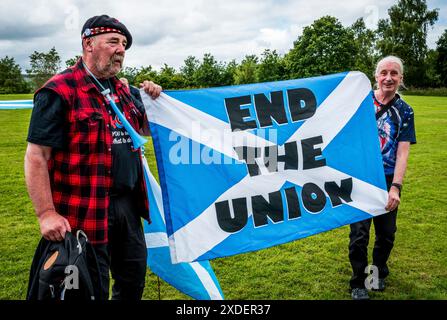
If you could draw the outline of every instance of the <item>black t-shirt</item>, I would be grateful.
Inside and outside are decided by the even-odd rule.
[[[29,128],[27,141],[36,144],[52,147],[56,149],[64,149],[67,143],[67,137],[65,121],[65,113],[67,108],[60,96],[53,91],[48,89],[43,89],[36,94],[34,98],[34,105]],[[141,176],[141,164],[138,151],[132,151],[132,142],[130,137],[122,125],[109,104],[106,105],[110,118],[110,127],[113,140],[112,147],[112,168],[113,182],[112,193],[121,193],[133,190],[137,184],[138,180]],[[114,99],[119,109],[122,111],[122,106],[111,85],[112,82],[107,80],[100,80],[101,84],[106,88],[111,89],[111,95]],[[144,106],[136,98],[132,97],[133,102],[144,116]]]
[[[43,89],[34,96],[34,106],[32,110],[31,120],[29,125],[27,141],[36,144],[51,147],[57,149],[63,149],[66,144],[66,131],[64,130],[65,122],[65,108],[63,100],[53,91],[48,89]]]

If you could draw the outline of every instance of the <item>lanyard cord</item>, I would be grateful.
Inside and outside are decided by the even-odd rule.
[[[141,149],[141,154],[144,153],[144,144],[147,140],[140,136],[131,125],[127,120],[124,115],[119,109],[115,102],[110,95],[111,90],[104,87],[83,62],[83,65],[89,74],[97,83],[102,90],[101,93],[109,102],[113,110],[118,117],[125,129],[128,133],[132,140],[133,144],[133,149],[136,150]]]
[[[93,74],[90,70],[85,64],[86,63],[82,62],[84,67],[89,74],[95,81],[101,89],[102,89],[101,94],[107,98],[107,94],[111,93],[110,92],[110,89],[106,89],[100,82]]]

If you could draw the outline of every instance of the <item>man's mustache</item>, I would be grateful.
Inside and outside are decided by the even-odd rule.
[[[115,54],[110,58],[109,63],[108,65],[111,66],[116,62],[119,61],[122,66],[124,60],[124,56],[116,54]]]

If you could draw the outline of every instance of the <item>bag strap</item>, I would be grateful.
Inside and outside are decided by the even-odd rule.
[[[71,240],[76,242],[76,247],[74,252],[72,252],[72,257],[70,263],[74,264],[78,267],[80,279],[84,285],[86,289],[91,300],[96,300],[96,294],[92,279],[92,276],[89,269],[89,264],[96,268],[96,272],[98,276],[98,280],[99,288],[98,292],[101,292],[102,284],[100,273],[99,264],[97,256],[95,251],[93,247],[89,241],[87,235],[81,230],[77,230],[75,238]],[[88,254],[91,252],[94,261],[91,261]],[[63,295],[60,297],[63,301],[65,293],[65,288],[63,288]]]
[[[394,104],[397,100],[398,99],[396,95],[395,95],[392,100],[382,107],[382,109],[375,114],[375,116],[376,120],[380,119],[384,113],[388,111]]]
[[[95,292],[92,279],[91,280],[91,275],[88,268],[89,264],[87,252],[90,251],[92,254],[96,268],[96,272],[98,276],[98,282],[99,288],[98,292],[101,292],[102,284],[99,265],[98,259],[95,251],[92,245],[88,240],[88,238],[84,231],[78,229],[76,236],[80,250],[79,253],[80,255],[82,252],[82,246],[80,242],[80,236],[85,237],[84,248],[85,252],[84,255],[86,267],[86,274],[88,275],[88,279],[85,279],[88,287],[89,293],[93,301],[95,298]]]
[[[95,300],[95,293],[93,284],[86,260],[86,255],[82,264],[78,264],[79,272],[80,277],[82,277],[84,285],[85,285],[88,291],[89,296],[90,300]]]

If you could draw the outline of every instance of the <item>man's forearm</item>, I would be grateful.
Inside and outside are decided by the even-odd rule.
[[[398,146],[398,148],[396,158],[396,164],[395,168],[394,173],[393,183],[396,183],[403,184],[403,181],[405,174],[407,166],[409,151],[410,144],[407,142],[400,142]]]
[[[55,209],[51,191],[48,168],[48,163],[44,153],[40,153],[38,149],[32,147],[28,147],[25,157],[25,177],[29,195],[33,204],[37,216],[39,217],[47,211],[54,211]]]

